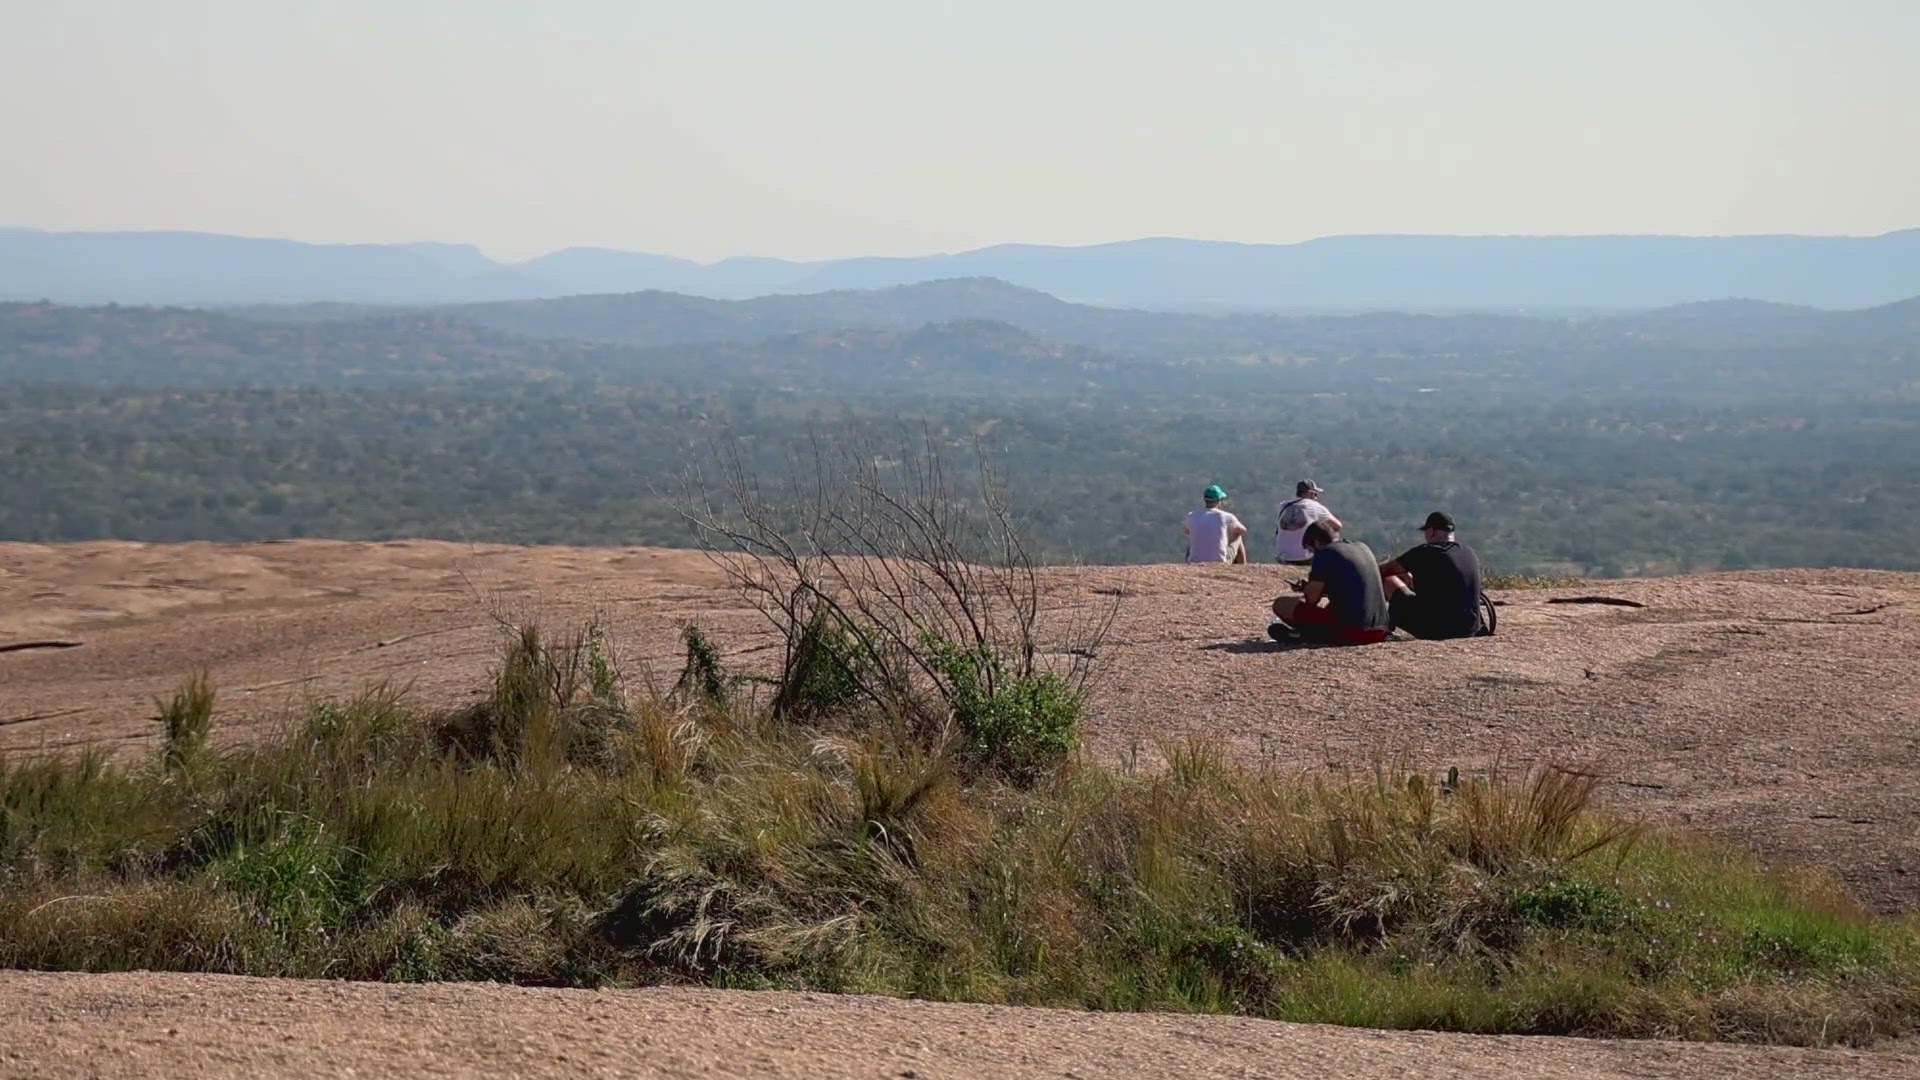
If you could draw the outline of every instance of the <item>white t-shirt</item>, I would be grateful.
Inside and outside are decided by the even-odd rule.
[[[1304,561],[1313,557],[1303,546],[1301,541],[1306,528],[1314,522],[1334,517],[1330,511],[1314,498],[1295,498],[1281,505],[1275,537],[1275,554],[1277,559],[1288,561]]]
[[[1216,507],[1211,509],[1199,509],[1188,512],[1185,521],[1189,536],[1187,558],[1188,562],[1233,562],[1236,547],[1229,538],[1232,530],[1243,527],[1238,518],[1231,513]]]

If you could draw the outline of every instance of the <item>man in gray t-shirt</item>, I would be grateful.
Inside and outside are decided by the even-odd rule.
[[[1383,642],[1389,634],[1389,614],[1379,567],[1373,552],[1364,543],[1339,539],[1338,531],[1322,520],[1307,526],[1302,541],[1314,558],[1300,598],[1280,597],[1273,602],[1273,612],[1281,622],[1307,640],[1344,645],[1359,645]]]

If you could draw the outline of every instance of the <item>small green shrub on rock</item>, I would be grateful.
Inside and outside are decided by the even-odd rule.
[[[999,653],[987,648],[964,649],[946,641],[928,640],[925,649],[937,671],[964,742],[965,753],[974,764],[1017,781],[1029,781],[1061,764],[1078,745],[1078,726],[1084,707],[1081,691],[1053,672],[1037,670],[1022,674],[1011,674]]]

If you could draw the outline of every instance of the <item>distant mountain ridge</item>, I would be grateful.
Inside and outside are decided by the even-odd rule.
[[[1208,321],[1198,317],[1117,310],[1070,303],[1050,295],[993,278],[961,278],[869,289],[851,289],[801,294],[777,294],[738,300],[710,298],[659,290],[622,294],[597,294],[452,306],[445,310],[474,323],[529,336],[645,344],[755,340],[780,335],[849,327],[908,329],[934,322],[994,320],[1049,334],[1089,321],[1144,327],[1166,320],[1181,324]]]
[[[750,343],[778,336],[855,329],[897,332],[935,323],[995,321],[1047,339],[1101,350],[1113,356],[1174,361],[1421,342],[1426,349],[1550,348],[1574,336],[1586,342],[1661,339],[1716,346],[1763,337],[1838,345],[1891,340],[1920,343],[1920,297],[1868,308],[1836,310],[1744,299],[1706,301],[1620,314],[1581,317],[1478,313],[1434,314],[1379,312],[1308,315],[1161,312],[1074,303],[994,278],[963,278],[870,289],[723,300],[655,290],[422,308],[481,327],[525,337],[650,347],[685,344]],[[321,321],[397,311],[324,304],[233,309],[237,313],[268,321]]]
[[[539,380],[552,376],[677,379],[699,384],[732,378],[771,384],[794,380],[840,389],[890,383],[918,390],[1001,379],[1028,387],[1054,385],[1083,371],[1117,369],[1119,360],[1085,346],[1047,340],[1008,324],[988,319],[956,319],[890,328],[862,326],[769,335],[764,341],[680,342],[652,347],[514,336],[449,315],[442,309],[397,309],[360,317],[275,323],[196,308],[123,305],[80,307],[24,302],[0,302],[0,381],[84,386],[145,387],[218,386],[279,387],[415,383],[445,379]]]
[[[1382,312],[1312,316],[1166,313],[1075,304],[994,279],[972,278],[893,287],[727,301],[657,291],[464,305],[380,306],[341,304],[207,308],[0,302],[0,379],[102,385],[296,385],[473,378],[733,378],[830,388],[1021,392],[1095,376],[1108,387],[1166,382],[1188,389],[1202,371],[1263,373],[1281,385],[1308,373],[1319,379],[1442,382],[1459,377],[1506,379],[1643,387],[1651,380],[1765,377],[1799,386],[1882,385],[1920,361],[1920,297],[1864,309],[1838,311],[1749,300],[1721,300],[1598,317]]]
[[[182,232],[67,233],[0,227],[0,299],[207,305],[266,303],[452,304],[657,290],[720,299],[886,287],[955,278],[994,278],[1075,301],[1127,307],[1250,311],[1639,309],[1741,296],[1777,304],[1858,309],[1920,294],[1920,228],[1869,237],[1749,236],[1723,237],[1631,236],[1337,236],[1286,245],[1154,238],[1080,247],[1001,245],[952,254],[807,262],[741,257],[707,264],[662,255],[576,247],[520,262],[498,262],[468,244],[324,244]]]

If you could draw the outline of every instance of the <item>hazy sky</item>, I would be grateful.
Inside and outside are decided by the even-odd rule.
[[[181,228],[330,241],[462,240],[509,258],[579,244],[711,258],[734,253],[810,257],[954,250],[1006,241],[1078,244],[1156,235],[1281,242],[1337,233],[1878,232],[1920,225],[1920,0],[1314,0],[1160,0],[785,0],[376,0],[0,0],[0,223],[66,229]]]

